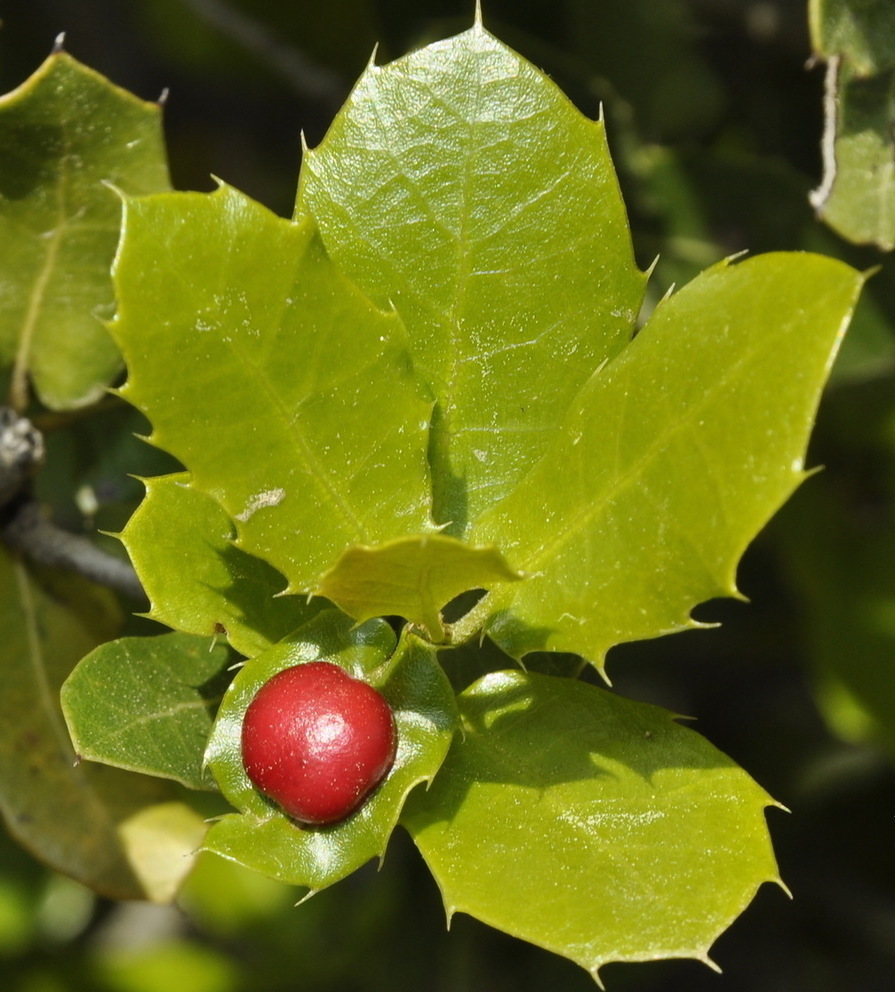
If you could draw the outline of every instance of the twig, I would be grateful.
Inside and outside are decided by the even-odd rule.
[[[333,110],[338,109],[345,97],[348,88],[339,75],[309,58],[293,47],[284,43],[259,22],[221,0],[181,0],[198,16],[258,56],[282,76],[300,97],[321,102]]]
[[[13,504],[12,513],[0,529],[0,536],[7,547],[23,555],[36,564],[68,569],[104,586],[111,588],[137,601],[146,601],[146,595],[131,564],[96,547],[87,537],[62,530],[45,517],[36,500],[26,497]]]
[[[10,549],[39,564],[69,569],[94,581],[114,589],[137,601],[146,602],[146,595],[130,563],[111,555],[97,547],[86,537],[65,532],[47,519],[30,491],[30,481],[44,459],[43,436],[27,418],[19,416],[12,408],[0,407],[0,540]]]

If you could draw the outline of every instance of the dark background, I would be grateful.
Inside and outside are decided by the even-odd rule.
[[[857,526],[862,540],[887,533],[891,518],[891,355],[882,344],[833,384],[822,411],[810,463],[827,465],[823,478],[811,480],[747,553],[739,582],[750,603],[715,603],[702,607],[701,618],[724,621],[722,627],[614,650],[608,668],[618,692],[697,717],[696,728],[742,765],[792,812],[768,812],[783,877],[794,899],[768,885],[712,950],[723,976],[691,961],[607,966],[601,976],[610,990],[749,992],[888,992],[895,987],[895,781],[888,750],[868,734],[846,742],[829,730],[817,701],[818,624],[803,565],[829,534],[809,527],[811,488],[835,496],[839,527]],[[880,324],[891,334],[895,302],[888,260],[874,249],[848,246],[813,217],[806,192],[819,182],[823,70],[811,67],[806,3],[791,0],[487,0],[485,26],[548,72],[589,116],[604,110],[642,267],[662,252],[655,291],[735,251],[818,248],[863,267],[884,264],[872,291]],[[286,888],[203,865],[180,910],[108,905],[45,871],[6,841],[0,847],[0,985],[25,992],[84,989],[160,992],[171,986],[199,990],[414,990],[488,992],[594,988],[578,967],[459,916],[447,934],[438,894],[406,837],[396,835],[381,872],[373,865],[294,911]],[[207,191],[217,175],[286,216],[291,212],[303,133],[315,145],[377,44],[380,62],[471,25],[471,0],[254,0],[0,0],[0,92],[14,88],[36,69],[63,30],[72,55],[148,100],[169,89],[165,113],[174,186]],[[855,584],[860,555],[837,568],[843,588]]]

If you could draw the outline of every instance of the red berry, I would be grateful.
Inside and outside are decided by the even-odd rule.
[[[333,823],[348,817],[384,778],[394,762],[397,738],[394,718],[388,703],[375,688],[348,675],[343,669],[331,663],[319,661],[284,669],[263,685],[245,711],[242,732],[243,764],[252,783],[263,793],[277,802],[291,818],[309,824]]]

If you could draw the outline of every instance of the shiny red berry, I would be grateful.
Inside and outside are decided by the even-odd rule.
[[[397,739],[394,717],[383,695],[366,683],[353,678],[337,665],[320,661],[284,669],[263,685],[247,708],[242,727],[242,752],[244,767],[254,786],[273,800],[293,819],[310,825],[338,822],[356,810],[387,774],[394,761]]]

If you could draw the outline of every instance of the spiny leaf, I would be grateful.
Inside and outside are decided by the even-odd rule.
[[[430,385],[437,399],[432,445],[435,515],[451,535],[463,536],[482,511],[498,502],[547,448],[572,396],[594,369],[629,341],[646,281],[634,264],[624,209],[607,148],[603,124],[585,119],[549,79],[478,25],[382,67],[369,66],[320,148],[305,154],[296,215],[313,214],[331,257],[374,299],[397,306],[409,331],[414,364]]]
[[[27,379],[29,375],[42,402],[58,410],[94,402],[121,367],[120,357],[99,316],[110,314],[113,296],[109,272],[118,239],[121,216],[120,200],[107,183],[137,195],[167,189],[168,181],[158,105],[140,101],[61,51],[51,56],[23,86],[0,98],[0,270],[3,274],[0,296],[0,362],[13,362],[13,404],[23,409],[27,401]]]
[[[406,797],[418,783],[432,781],[447,753],[456,725],[456,700],[444,672],[436,661],[434,649],[407,633],[394,651],[394,635],[386,623],[374,620],[355,628],[345,615],[330,609],[282,642],[245,664],[225,696],[206,755],[224,794],[244,813],[228,815],[211,827],[204,848],[285,882],[315,891],[341,879],[369,860],[383,854]],[[241,755],[241,725],[246,708],[262,685],[282,669],[319,658],[341,665],[353,676],[374,685],[384,696],[394,713],[398,736],[396,760],[386,779],[360,808],[346,820],[321,828],[298,826],[254,789],[243,767]]]
[[[400,616],[422,627],[433,641],[441,641],[445,635],[440,611],[452,599],[469,590],[492,587],[495,583],[516,581],[520,578],[495,547],[474,547],[456,539],[440,535],[427,535],[422,537],[404,538],[372,548],[353,546],[344,553],[334,567],[323,577],[318,591],[360,622],[378,616]]]
[[[153,425],[152,441],[176,455],[191,473],[191,485],[217,499],[237,526],[237,545],[271,563],[288,578],[290,591],[314,592],[320,577],[349,544],[376,542],[429,528],[429,492],[426,450],[430,404],[413,376],[406,355],[403,330],[397,315],[378,310],[347,281],[328,260],[312,223],[283,221],[227,186],[210,195],[172,194],[126,200],[124,236],[114,271],[120,306],[111,328],[125,356],[130,374],[123,395],[147,414]]]
[[[822,386],[863,279],[845,264],[818,256],[770,254],[732,266],[722,264],[706,272],[659,306],[644,329],[619,357],[583,387],[551,449],[509,497],[478,521],[470,539],[496,545],[528,576],[525,582],[495,588],[466,622],[482,621],[500,647],[516,658],[536,649],[579,653],[601,668],[606,649],[620,642],[657,636],[692,625],[691,608],[714,596],[734,595],[736,566],[745,548],[804,477],[803,458]]]
[[[438,882],[449,917],[459,911],[574,960],[595,975],[608,962],[690,957],[709,963],[710,944],[742,912],[763,882],[779,880],[762,810],[773,801],[744,772],[700,736],[674,723],[671,713],[572,680],[520,672],[496,672],[475,683],[460,696],[461,732],[431,789],[413,794],[402,818]]]
[[[286,580],[267,563],[233,546],[234,526],[218,502],[191,486],[189,474],[181,473],[145,480],[146,496],[129,521],[121,537],[151,603],[151,617],[177,630],[209,637],[216,635],[226,636],[235,649],[248,657],[257,654],[311,618],[323,605],[321,601],[280,595]]]

